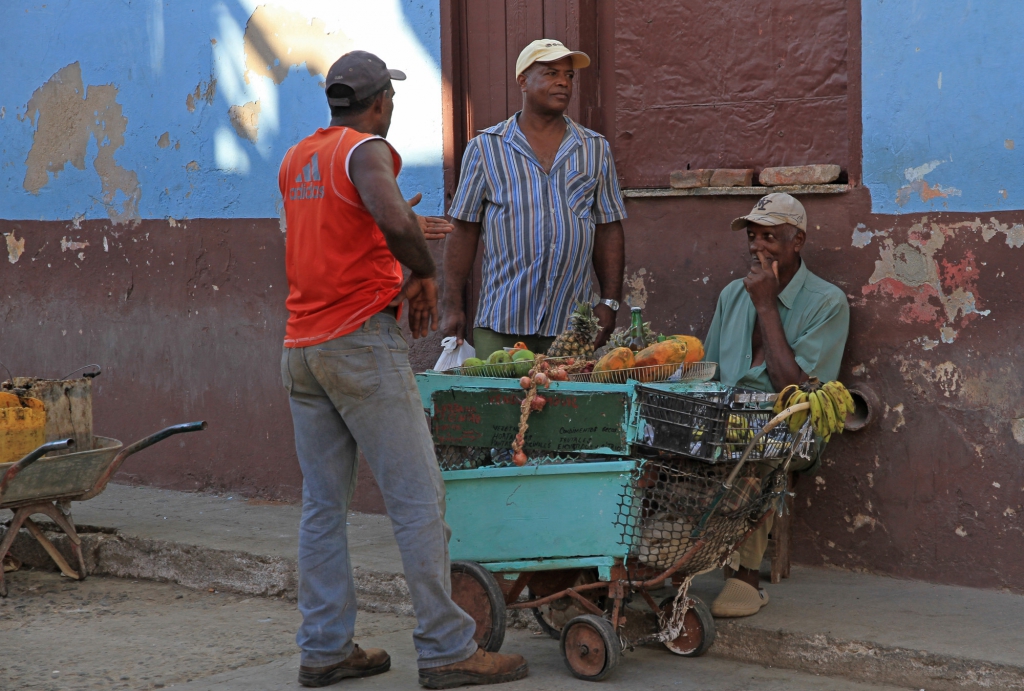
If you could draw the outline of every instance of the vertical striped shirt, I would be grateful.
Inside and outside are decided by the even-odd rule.
[[[626,217],[610,147],[604,137],[566,118],[567,130],[549,173],[545,173],[517,122],[519,113],[472,138],[464,155],[460,183],[448,214],[459,220],[482,223],[483,257],[482,289],[474,325],[507,334],[553,336],[564,331],[577,300],[593,303],[592,265],[595,225],[617,221]]]

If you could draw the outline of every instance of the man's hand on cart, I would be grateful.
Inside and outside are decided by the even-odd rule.
[[[454,226],[449,222],[443,218],[430,216],[422,216],[417,214],[416,218],[423,233],[425,238],[428,240],[444,239],[448,234],[454,230]],[[410,207],[414,207],[422,201],[422,193],[418,193],[408,200]]]
[[[434,277],[418,277],[412,274],[406,281],[401,291],[389,306],[397,306],[407,299],[409,303],[409,325],[414,338],[426,337],[430,330],[434,331],[438,329],[437,285]]]

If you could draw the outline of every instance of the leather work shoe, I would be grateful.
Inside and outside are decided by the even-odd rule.
[[[322,687],[334,684],[345,678],[355,678],[372,676],[388,671],[390,667],[391,659],[387,652],[381,649],[372,648],[364,651],[357,644],[350,655],[344,660],[333,665],[322,667],[314,667],[300,666],[298,682],[304,687]]]
[[[419,669],[419,684],[430,689],[445,689],[468,685],[477,685],[496,684],[518,680],[526,677],[528,673],[528,666],[526,661],[521,655],[490,653],[479,648],[474,655],[463,661],[439,667],[423,669]]]
[[[724,587],[711,606],[712,616],[725,618],[750,616],[759,612],[759,610],[769,602],[768,593],[763,589],[754,587],[739,578],[730,578],[726,582]]]

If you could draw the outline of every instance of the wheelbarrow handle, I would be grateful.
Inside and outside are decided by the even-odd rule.
[[[207,429],[207,421],[198,421],[170,426],[123,448],[115,457],[108,468],[98,480],[91,490],[76,500],[83,501],[93,497],[102,492],[106,485],[125,460],[132,455],[169,437],[180,433],[201,431]]]
[[[2,479],[0,479],[0,497],[5,493],[10,482],[21,472],[47,453],[51,451],[64,450],[72,447],[76,444],[73,438],[58,440],[46,443],[36,448],[13,465],[5,472]]]

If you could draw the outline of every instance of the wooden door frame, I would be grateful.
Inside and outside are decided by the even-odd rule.
[[[466,53],[464,28],[465,24],[464,7],[462,0],[440,0],[442,92],[443,161],[444,181],[444,213],[448,210],[458,183],[459,168],[466,140],[466,105],[461,97],[464,92],[462,56]]]
[[[466,88],[463,58],[467,53],[465,0],[439,0],[440,11],[442,87],[443,155],[445,212],[449,207],[458,183],[459,170],[465,145],[470,137],[466,130],[468,105],[463,97]],[[592,58],[591,66],[581,73],[575,110],[578,121],[584,126],[603,132],[606,118],[602,106],[602,89],[613,74],[608,74],[602,79],[602,64],[609,57],[602,55],[602,46],[612,34],[607,30],[612,26],[613,4],[607,0],[554,0],[564,3],[566,43],[587,53]]]

